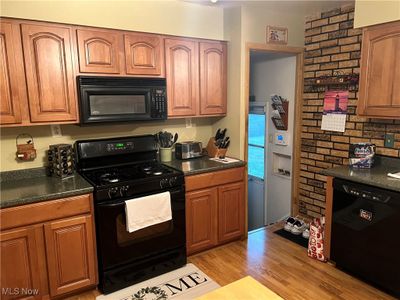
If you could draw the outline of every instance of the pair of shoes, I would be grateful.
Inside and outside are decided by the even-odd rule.
[[[297,218],[295,217],[289,217],[286,221],[284,226],[284,230],[290,232],[291,232],[292,228],[293,228],[294,224],[297,220]]]
[[[307,224],[305,223],[303,219],[301,219],[296,216],[297,217],[289,217],[286,221],[284,226],[284,230],[290,232],[295,235],[299,235],[303,233],[303,231],[307,228]]]
[[[307,228],[307,224],[302,220],[298,219],[293,225],[293,227],[291,231],[291,233],[295,235],[299,235],[303,233],[306,229]]]

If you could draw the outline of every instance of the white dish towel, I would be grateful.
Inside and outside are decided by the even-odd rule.
[[[126,229],[129,233],[160,223],[167,221],[172,219],[171,202],[170,192],[165,192],[152,195],[128,200],[125,201],[126,225]]]

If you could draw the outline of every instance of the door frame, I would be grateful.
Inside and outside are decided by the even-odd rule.
[[[245,116],[245,139],[244,160],[248,162],[248,131],[249,107],[250,85],[250,55],[252,51],[268,53],[280,53],[296,55],[296,71],[295,94],[294,128],[292,163],[292,188],[291,211],[292,215],[297,215],[299,212],[298,193],[300,176],[301,138],[302,126],[295,126],[300,124],[303,104],[303,89],[304,47],[295,47],[280,45],[276,45],[253,43],[246,43],[245,50],[245,84],[244,88]],[[246,217],[247,219],[248,207],[248,203],[246,203]],[[246,182],[246,196],[248,193],[248,185]],[[246,220],[246,234],[248,229],[247,224],[248,220]],[[248,177],[246,173],[246,179]]]

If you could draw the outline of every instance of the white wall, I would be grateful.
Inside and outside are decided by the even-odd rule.
[[[288,56],[276,54],[266,54],[265,56],[257,55],[252,61],[251,68],[252,92],[256,97],[257,101],[267,99],[270,101],[271,94],[277,94],[289,100],[289,123],[287,132],[289,144],[288,146],[279,146],[269,142],[269,135],[274,136],[275,132],[279,132],[274,126],[269,115],[267,115],[266,128],[266,156],[265,160],[266,164],[265,175],[265,210],[266,225],[275,222],[289,215],[291,211],[291,201],[292,197],[291,184],[291,180],[273,174],[273,154],[274,152],[292,156],[294,147],[293,143],[294,121],[296,66],[296,56]],[[272,111],[269,101],[267,110]]]
[[[390,1],[382,0],[368,0],[370,1],[362,0],[356,0],[355,4],[354,27],[356,28],[368,26],[383,23],[400,20],[400,0],[388,0]]]
[[[204,38],[217,39],[223,39],[223,9],[216,6],[205,6],[177,0],[104,0],[100,1],[80,0],[39,0],[1,0],[1,16],[41,20],[122,29]]]

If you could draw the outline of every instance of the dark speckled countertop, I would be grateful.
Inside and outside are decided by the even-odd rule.
[[[395,191],[400,192],[400,179],[391,178],[387,176],[387,173],[395,173],[400,172],[400,159],[380,156],[376,156],[374,167],[370,169],[358,169],[352,168],[348,166],[342,166],[324,170],[321,172],[322,174],[347,180],[360,183],[382,188]]]
[[[203,173],[217,171],[237,167],[245,166],[247,164],[243,161],[239,160],[236,162],[228,163],[224,163],[211,160],[207,156],[186,160],[180,160],[174,159],[170,162],[164,162],[163,164],[174,168],[184,172],[185,175],[193,175]]]
[[[4,208],[55,199],[90,193],[93,191],[93,187],[78,174],[76,174],[72,177],[62,179],[55,177],[47,177],[44,168],[34,168],[36,169],[19,170],[15,171],[1,172],[0,175],[1,195],[0,204],[0,208]]]

